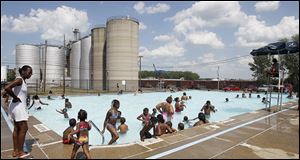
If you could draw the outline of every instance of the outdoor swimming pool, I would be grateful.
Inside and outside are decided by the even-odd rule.
[[[110,94],[98,96],[97,95],[89,96],[65,96],[69,99],[73,106],[72,108],[68,110],[69,117],[77,119],[77,114],[80,109],[85,109],[88,114],[88,120],[92,120],[101,131],[103,128],[103,122],[106,114],[111,105],[111,101],[117,98],[120,102],[120,107],[119,109],[122,113],[122,117],[126,117],[126,123],[129,128],[128,132],[125,134],[120,134],[120,138],[118,139],[116,144],[121,144],[140,141],[139,132],[143,128],[141,121],[136,119],[138,115],[142,114],[143,108],[148,107],[151,114],[153,109],[158,103],[165,101],[168,96],[172,95],[173,99],[176,97],[182,97],[183,91],[174,93],[166,92],[156,92],[139,94],[135,96],[131,93],[120,95],[116,95]],[[210,100],[217,110],[217,113],[212,113],[209,121],[211,122],[225,120],[233,116],[248,112],[251,112],[266,107],[261,101],[260,99],[265,96],[264,93],[259,93],[261,97],[257,98],[257,93],[252,93],[252,98],[241,98],[241,93],[235,92],[227,92],[188,90],[190,91],[185,91],[188,96],[192,96],[192,98],[186,102],[187,108],[180,113],[175,113],[172,120],[173,128],[177,128],[178,123],[182,121],[184,116],[188,116],[189,119],[197,117],[200,110],[207,100]],[[32,107],[29,113],[38,119],[46,126],[62,136],[63,130],[69,126],[68,119],[65,119],[63,115],[55,111],[57,109],[62,109],[64,106],[64,99],[58,98],[55,97],[55,100],[48,100],[45,98],[41,98],[42,102],[49,103],[48,107],[44,104],[42,110],[35,111]],[[102,145],[102,138],[95,128],[92,128],[89,134],[89,144],[94,145]],[[112,137],[107,129],[104,134],[105,140],[104,144],[106,145]],[[272,98],[272,105],[277,104],[277,93],[271,96],[276,98]],[[290,100],[286,98],[286,95],[283,95],[283,103]],[[225,102],[225,98],[229,98],[229,102]],[[234,98],[239,93],[240,98]],[[173,106],[176,104],[173,100]]]

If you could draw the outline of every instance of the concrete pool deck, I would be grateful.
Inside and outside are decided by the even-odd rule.
[[[143,159],[148,158],[179,159],[206,159],[210,158],[217,159],[262,159],[299,159],[299,112],[297,99],[283,104],[281,111],[277,111],[277,107],[273,106],[270,112],[263,109],[248,113],[232,117],[224,121],[207,124],[177,132],[178,133],[164,135],[156,139],[145,140],[145,142],[138,142],[129,144],[106,146],[90,146],[91,157],[94,159],[135,159],[139,158]],[[37,125],[42,123],[30,115],[28,122],[29,129],[27,133],[25,142],[35,159],[69,159],[72,151],[73,146],[61,144],[61,136],[52,131]],[[12,134],[4,118],[1,113],[1,159],[13,159],[12,154],[13,147],[12,140]],[[81,148],[77,152],[77,158],[85,158]]]

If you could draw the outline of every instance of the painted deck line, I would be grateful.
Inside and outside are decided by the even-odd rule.
[[[157,159],[162,157],[173,153],[187,148],[199,143],[203,142],[210,139],[226,133],[242,127],[253,123],[264,119],[280,113],[290,109],[293,108],[297,107],[299,105],[295,105],[291,107],[290,108],[279,111],[257,119],[252,121],[247,122],[243,124],[230,128],[215,134],[209,136],[198,140],[181,146],[164,152],[151,156],[145,159]]]

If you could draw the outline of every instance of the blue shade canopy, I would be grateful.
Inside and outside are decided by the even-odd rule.
[[[253,50],[249,53],[254,56],[269,55],[286,54],[295,53],[299,52],[299,44],[295,41],[290,41],[288,42],[279,42],[271,43],[266,46],[256,49]]]

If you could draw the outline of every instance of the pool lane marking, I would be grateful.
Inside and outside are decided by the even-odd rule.
[[[297,105],[290,107],[290,108],[279,111],[257,119],[252,121],[247,122],[243,124],[233,127],[217,133],[204,138],[198,140],[181,146],[175,148],[158,154],[145,158],[147,159],[157,159],[162,157],[187,148],[199,143],[203,142],[210,139],[226,133],[242,127],[253,123],[264,119],[280,113],[290,109],[293,108],[297,107],[299,105]]]

